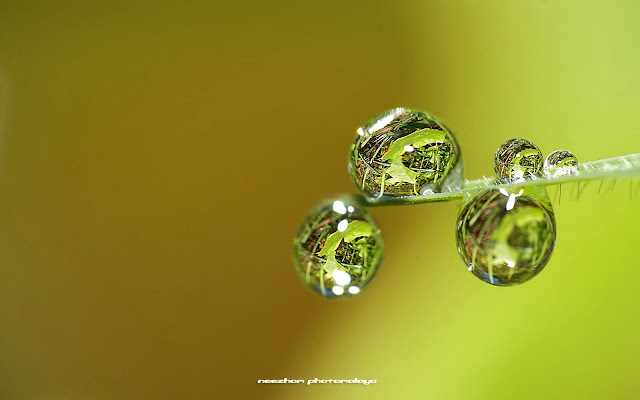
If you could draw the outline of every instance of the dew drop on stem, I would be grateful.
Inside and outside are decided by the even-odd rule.
[[[484,282],[499,286],[509,286],[526,282],[541,272],[548,262],[554,249],[556,234],[556,225],[553,209],[545,188],[540,187],[484,190],[464,202],[460,210],[456,226],[456,239],[458,251],[467,269]]]
[[[367,209],[353,196],[348,195],[325,199],[314,207],[305,217],[294,240],[294,264],[301,281],[314,292],[324,297],[333,298],[351,297],[360,293],[375,277],[381,263],[384,251],[383,240],[378,227]]]

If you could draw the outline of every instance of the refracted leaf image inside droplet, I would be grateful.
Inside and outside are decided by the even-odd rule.
[[[544,164],[544,174],[548,177],[558,177],[570,175],[576,173],[579,162],[575,155],[569,151],[565,150],[555,150],[546,157]]]
[[[543,157],[541,152],[535,144],[528,140],[520,138],[511,139],[503,143],[497,150],[494,157],[494,169],[498,177],[505,182],[519,182],[524,180],[536,178],[543,164]]]
[[[351,197],[346,196],[326,200],[317,205],[305,218],[294,241],[294,262],[299,276],[304,283],[315,292],[323,296],[331,298],[353,296],[359,294],[374,278],[381,263],[384,250],[382,238],[378,228],[367,210]]]
[[[463,164],[459,145],[449,129],[434,117],[422,111],[403,108],[397,108],[388,111],[373,119],[357,130],[357,135],[351,149],[349,161],[349,171],[353,180],[360,190],[368,196],[377,197],[387,196],[392,197],[421,195],[459,190],[463,181]]]
[[[507,189],[492,189],[483,191],[465,202],[461,208],[456,227],[456,238],[458,250],[468,270],[480,279],[493,285],[504,286],[516,285],[528,281],[539,273],[547,264],[553,251],[556,235],[556,227],[554,213],[545,188],[539,187]]]

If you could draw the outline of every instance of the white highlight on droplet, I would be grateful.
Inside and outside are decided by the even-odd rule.
[[[374,123],[368,130],[368,134],[372,134],[386,126],[389,123],[394,119],[396,115],[394,113],[387,115]]]
[[[410,145],[405,145],[404,147],[404,151],[406,152],[410,152],[414,151],[414,147]]]
[[[363,130],[360,126],[357,130],[357,134],[360,136],[363,136],[364,135],[364,131]]]
[[[333,278],[336,284],[342,286],[349,285],[347,284],[351,283],[351,279],[350,275],[346,272],[341,270],[337,270],[333,272]]]
[[[347,228],[348,224],[348,220],[346,219],[342,219],[338,224],[337,228],[339,232],[344,232]],[[346,210],[345,211],[346,213]]]
[[[509,197],[505,206],[505,209],[508,211],[512,210],[518,197],[523,194],[524,190],[520,189],[521,190],[517,193],[513,193],[509,194]],[[504,189],[500,189],[501,191]]]
[[[344,293],[344,289],[342,287],[338,286],[334,286],[332,289],[333,293],[336,295],[342,295]]]
[[[514,182],[519,182],[523,180],[524,180],[524,171],[519,169],[513,172],[513,178]]]
[[[333,211],[334,211],[340,214],[346,214],[347,210],[345,205],[344,202],[340,201],[334,201],[333,206]]]
[[[508,211],[513,209],[517,197],[518,196],[514,194],[510,194],[507,202],[505,208]]]
[[[348,206],[348,212],[353,213],[355,210],[353,206]]]
[[[348,292],[351,294],[356,294],[360,292],[360,288],[356,286],[351,286],[348,288]]]

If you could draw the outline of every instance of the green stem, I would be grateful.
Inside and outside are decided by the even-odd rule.
[[[445,193],[435,193],[421,196],[385,197],[373,198],[360,195],[359,200],[363,205],[371,207],[379,206],[406,205],[420,204],[432,202],[457,200],[483,189],[508,189],[516,187],[539,186],[544,186],[575,182],[603,179],[628,178],[640,176],[640,152],[611,158],[582,163],[577,166],[575,172],[570,175],[555,177],[540,176],[536,179],[513,183],[507,183],[501,182],[495,178],[486,178],[465,182],[459,190]]]

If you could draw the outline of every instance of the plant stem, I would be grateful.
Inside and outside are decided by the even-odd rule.
[[[364,205],[371,207],[377,206],[408,205],[461,199],[466,195],[484,189],[508,189],[516,187],[543,186],[601,179],[627,178],[640,176],[640,152],[611,158],[582,163],[577,166],[574,172],[568,175],[554,177],[541,175],[535,179],[514,183],[504,183],[495,178],[486,178],[465,182],[459,190],[443,193],[435,193],[426,195],[395,197],[385,196],[377,198],[360,195],[358,200]]]

